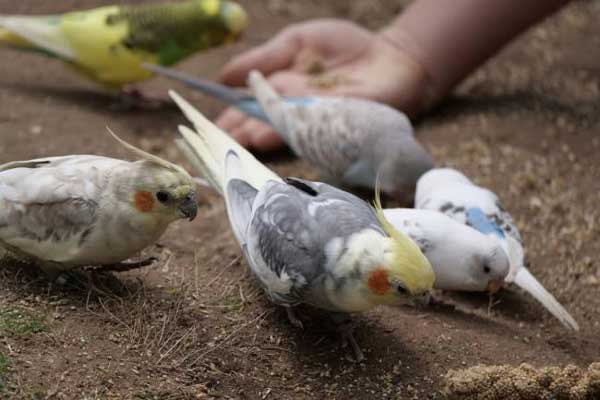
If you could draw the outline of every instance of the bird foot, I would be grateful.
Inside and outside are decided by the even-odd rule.
[[[354,359],[349,359],[350,361],[358,363],[362,362],[365,358],[364,354],[360,348],[354,336],[355,323],[351,321],[347,321],[337,326],[337,330],[340,334],[341,338],[341,347],[344,348],[350,347],[354,355]]]
[[[301,320],[297,317],[296,313],[292,307],[286,306],[285,308],[289,322],[295,327],[299,329],[303,329],[303,324]]]
[[[160,109],[170,102],[165,98],[158,96],[152,96],[145,93],[136,87],[124,87],[119,94],[119,95],[115,102],[111,104],[110,108],[112,111],[123,112],[141,110],[151,111]]]
[[[123,263],[119,263],[104,265],[96,269],[104,272],[108,271],[117,272],[125,272],[130,270],[142,268],[148,266],[159,260],[155,257],[150,257],[146,259],[138,262]]]

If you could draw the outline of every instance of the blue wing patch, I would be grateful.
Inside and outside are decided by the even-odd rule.
[[[493,234],[501,238],[505,237],[503,230],[496,224],[490,220],[480,208],[469,208],[466,213],[467,219],[467,224],[484,234]]]

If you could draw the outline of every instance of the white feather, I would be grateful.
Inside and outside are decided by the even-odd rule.
[[[60,22],[50,24],[48,16],[37,17],[17,16],[0,16],[0,27],[10,31],[26,39],[35,45],[67,60],[74,61],[77,57],[68,40],[62,31]]]

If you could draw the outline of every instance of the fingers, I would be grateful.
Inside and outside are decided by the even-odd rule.
[[[239,134],[249,136],[249,146],[250,148],[260,152],[266,152],[280,149],[285,146],[285,144],[279,135],[275,132],[271,126],[255,119],[248,118],[239,129]]]
[[[216,124],[222,129],[227,132],[239,143],[243,146],[262,152],[266,152],[276,150],[282,148],[284,144],[279,135],[275,132],[271,126],[260,121],[248,117],[243,113],[233,108],[229,108],[217,118]]]
[[[246,78],[248,74],[252,69],[256,69],[267,75],[275,71],[287,68],[291,65],[297,52],[300,50],[301,44],[299,31],[292,26],[284,30],[270,40],[263,44],[239,55],[232,60],[223,67],[220,78],[222,82],[232,86],[244,86],[246,83]]]

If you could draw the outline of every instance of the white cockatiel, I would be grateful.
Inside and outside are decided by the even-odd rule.
[[[435,281],[434,288],[442,290],[455,291],[487,291],[493,293],[502,287],[503,282],[509,271],[509,261],[500,241],[463,224],[437,211],[418,209],[396,208],[392,209],[384,209],[385,216],[397,229],[403,232],[416,242],[431,264],[435,274]]]
[[[133,256],[139,251],[157,241],[171,222],[183,218],[192,219],[197,215],[196,184],[183,168],[131,146],[114,135],[112,136],[141,160],[133,162],[92,155],[76,155],[11,162],[0,166],[0,245],[19,256],[33,262],[53,278],[61,272],[82,266],[113,266]]]
[[[430,171],[423,175],[418,182],[415,203],[416,208],[433,210],[441,212],[458,221],[474,228],[484,234],[499,240],[510,261],[510,270],[505,280],[509,283],[513,282],[529,293],[541,303],[567,328],[579,330],[578,324],[559,302],[553,297],[529,271],[525,266],[525,261],[523,245],[518,229],[514,224],[510,215],[501,205],[497,196],[489,190],[476,185],[463,174],[455,169],[445,168],[438,168]]]
[[[176,93],[171,92],[172,97],[193,124],[196,132],[182,125],[179,130],[183,136],[177,143],[190,161],[224,197],[231,226],[251,269],[272,301],[285,307],[293,324],[300,325],[292,310],[293,306],[303,303],[336,313],[348,313],[364,311],[381,304],[397,304],[426,297],[433,285],[434,275],[430,264],[414,242],[407,236],[396,230],[385,218],[379,206],[375,209],[355,196],[326,184],[293,178],[283,179],[263,165],[227,134],[219,129]],[[352,344],[357,359],[363,359],[362,353],[354,340],[350,329],[343,329],[342,336]]]
[[[385,193],[401,198],[412,199],[417,180],[425,172],[433,167],[432,158],[416,139],[409,119],[401,112],[387,105],[365,99],[324,97],[280,97],[258,71],[251,72],[247,81],[255,97],[248,96],[218,83],[199,80],[174,70],[151,65],[146,65],[152,71],[183,82],[209,95],[231,104],[250,116],[271,124],[281,137],[297,155],[305,159],[318,168],[324,178],[333,182],[355,187],[374,189],[376,178]]]

